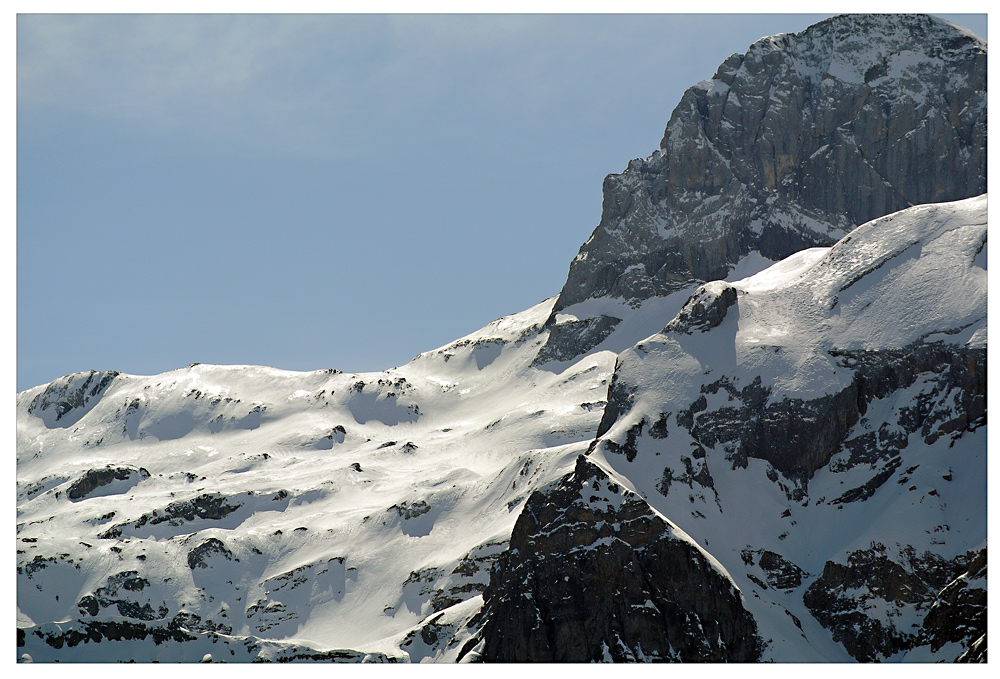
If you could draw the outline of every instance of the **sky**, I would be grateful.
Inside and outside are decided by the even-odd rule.
[[[721,61],[765,35],[802,30],[825,15],[112,15],[21,14],[17,18],[16,247],[17,391],[91,368],[149,375],[198,363],[255,364],[294,370],[336,368],[350,372],[388,369],[560,292],[573,257],[600,221],[603,177],[656,150],[671,112],[688,86],[713,75]],[[986,15],[940,15],[986,38]]]

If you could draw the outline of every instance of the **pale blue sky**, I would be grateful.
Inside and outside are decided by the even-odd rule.
[[[261,364],[290,369],[378,370],[391,367],[558,293],[572,258],[600,220],[602,177],[655,150],[670,114],[686,87],[713,74],[721,61],[764,35],[803,30],[821,15],[439,16],[171,16],[20,15],[17,22],[17,390],[22,390],[72,372],[97,368],[149,375],[197,362]],[[986,15],[942,15],[986,38]]]

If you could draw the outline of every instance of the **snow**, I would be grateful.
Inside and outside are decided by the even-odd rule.
[[[986,328],[986,271],[980,265],[979,249],[985,249],[986,196],[965,201],[912,208],[863,225],[832,248],[808,248],[749,277],[729,283],[740,292],[737,307],[729,311],[722,325],[707,334],[689,338],[672,334],[655,334],[622,354],[620,372],[629,384],[652,386],[649,380],[665,380],[674,386],[674,394],[664,397],[663,410],[672,402],[682,403],[690,394],[678,386],[690,383],[708,373],[731,375],[742,385],[759,376],[772,389],[771,402],[787,397],[808,398],[840,391],[850,382],[852,371],[839,364],[830,352],[842,350],[901,348],[922,340],[965,345]],[[660,398],[659,391],[650,389],[653,398]]]
[[[737,357],[746,374],[760,374],[777,388],[772,397],[831,393],[843,387],[845,376],[829,355],[830,350],[900,348],[927,338],[954,343],[965,343],[977,329],[986,327],[986,270],[975,263],[979,248],[985,248],[986,196],[956,203],[917,207],[864,224],[834,247],[806,249],[754,275],[731,283],[740,291],[738,333],[735,339]],[[954,329],[969,330],[967,335],[948,334]]]
[[[57,563],[18,578],[19,616],[40,625],[79,617],[76,602],[122,570],[139,570],[150,582],[139,600],[170,609],[166,621],[182,609],[233,627],[228,647],[242,647],[241,638],[267,638],[319,650],[347,649],[411,660],[454,658],[458,650],[402,644],[406,634],[434,612],[430,602],[438,589],[487,582],[489,562],[472,576],[451,575],[464,556],[489,543],[503,546],[528,494],[569,472],[594,435],[603,409],[582,406],[603,402],[615,359],[610,352],[589,356],[557,373],[529,367],[538,347],[535,338],[554,301],[548,300],[525,312],[500,319],[465,338],[419,356],[405,366],[381,373],[291,372],[255,366],[195,366],[151,377],[118,375],[72,427],[52,426],[46,411],[30,416],[26,408],[45,385],[18,395],[18,563],[29,563],[35,555],[74,554],[74,564]],[[166,505],[217,492],[239,508],[223,517],[133,525]],[[65,489],[87,469],[109,464],[147,468],[149,479],[103,487],[78,502],[68,502]],[[223,542],[234,558],[209,557],[207,568],[189,569],[186,553],[211,536]],[[196,661],[208,650],[193,643],[157,648],[157,658]],[[459,595],[464,602],[447,610],[467,621],[482,604],[474,589]],[[281,576],[305,567],[309,589],[282,587]],[[30,650],[36,662],[71,657],[43,644]],[[403,585],[414,572],[435,568],[430,580],[417,588]],[[120,540],[97,537],[112,526],[122,526]]]
[[[746,269],[752,270],[744,275],[741,267],[737,267],[726,280],[736,283],[738,288],[747,292],[773,290],[785,287],[795,280],[799,275],[808,270],[828,252],[829,248],[816,247],[800,251],[777,263],[772,262],[757,254],[755,259],[760,261],[761,266],[755,266],[758,261],[748,262]]]

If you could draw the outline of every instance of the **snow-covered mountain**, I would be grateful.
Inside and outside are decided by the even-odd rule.
[[[711,78],[688,88],[671,116],[658,150],[647,158],[632,160],[625,172],[605,178],[603,212],[600,223],[572,263],[549,322],[552,331],[542,358],[571,358],[600,345],[629,315],[628,310],[706,281],[728,277],[744,258],[756,254],[775,261],[808,247],[831,245],[859,224],[909,206],[972,197],[986,192],[986,44],[973,35],[933,17],[905,15],[849,15],[830,18],[794,35],[785,34],[757,40],[744,55],[732,54]]]
[[[255,367],[198,365],[152,377],[82,372],[18,395],[19,614],[22,626],[36,624],[28,635],[28,650],[35,659],[117,660],[131,658],[200,660],[205,653],[227,660],[284,659],[299,656],[351,657],[454,660],[470,630],[462,628],[479,606],[492,561],[504,550],[525,497],[569,470],[597,432],[616,356],[607,351],[558,373],[529,368],[551,300],[382,374],[351,375],[332,370],[298,373]],[[95,632],[143,637],[129,643],[69,644]],[[446,625],[459,627],[436,643],[429,631]],[[197,638],[186,643],[152,643],[157,638]],[[61,650],[39,642],[65,638]]]
[[[101,372],[76,373],[17,395],[17,654],[38,661],[441,661],[871,661],[986,660],[986,233],[985,160],[985,45],[973,36],[928,17],[836,17],[796,35],[765,38],[684,95],[658,152],[606,181],[603,220],[572,265],[563,293],[384,373],[290,372],[261,367],[196,365],[150,377]],[[885,181],[863,182],[862,164]]]
[[[601,468],[601,482],[625,488],[615,501],[643,505],[644,516],[664,517],[711,554],[743,595],[743,607],[755,619],[766,659],[802,661],[956,659],[985,633],[986,196],[958,202],[915,207],[865,224],[832,247],[805,250],[749,278],[703,284],[667,326],[619,356],[598,436],[589,449],[589,462]],[[564,589],[540,584],[524,591],[522,573],[536,574],[527,582],[552,582],[550,563],[575,586],[590,573],[612,571],[629,563],[633,572],[625,583],[653,581],[675,558],[643,560],[647,539],[629,540],[626,524],[639,509],[609,511],[569,525],[560,515],[540,522],[534,517],[551,509],[522,513],[514,529],[513,547],[522,523],[539,522],[531,537],[569,528],[577,541],[544,543],[517,557],[517,569],[494,571],[486,601],[502,612],[500,660],[533,658],[532,642],[560,653],[566,626],[587,640],[616,640],[616,621],[589,629],[589,608],[567,604]],[[946,586],[954,582],[977,607],[962,630],[932,628],[924,622]],[[646,599],[670,620],[671,588],[688,575],[629,601],[643,616]],[[644,656],[698,660],[662,634],[658,648],[642,637]],[[634,634],[615,649],[586,648],[589,656],[629,660],[642,657]],[[534,630],[518,629],[526,641],[512,648],[508,619],[530,619],[534,613],[546,623]],[[548,504],[563,508],[562,489],[576,480],[569,476],[549,492]],[[607,601],[628,599],[627,592],[605,581]],[[707,620],[738,619],[738,612],[709,609]],[[604,501],[595,481],[584,494],[595,507]],[[745,652],[716,655],[713,647],[709,659],[748,660]],[[699,612],[707,643],[719,637]],[[529,500],[529,509],[547,502],[542,495]],[[624,541],[637,556],[621,557]],[[581,539],[597,553],[580,553]],[[603,534],[595,524],[611,524]]]

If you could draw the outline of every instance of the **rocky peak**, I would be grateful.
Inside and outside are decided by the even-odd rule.
[[[830,245],[861,223],[915,204],[955,200],[978,195],[986,191],[986,45],[974,35],[936,18],[916,15],[844,15],[825,20],[799,33],[767,37],[755,42],[745,54],[730,56],[713,77],[689,88],[672,114],[659,148],[650,157],[631,161],[625,172],[605,178],[602,221],[574,260],[552,314],[590,298],[616,297],[636,306],[649,297],[662,296],[696,282],[724,278],[739,259],[754,250],[775,261],[809,246]]]
[[[596,463],[581,454],[574,471],[549,488],[532,493],[513,529],[509,548],[497,560],[484,593],[486,622],[481,632],[484,643],[481,660],[515,662],[659,661],[744,662],[758,659],[761,650],[756,625],[744,607],[742,595],[720,564],[673,524],[652,509],[640,496],[624,487]]]

